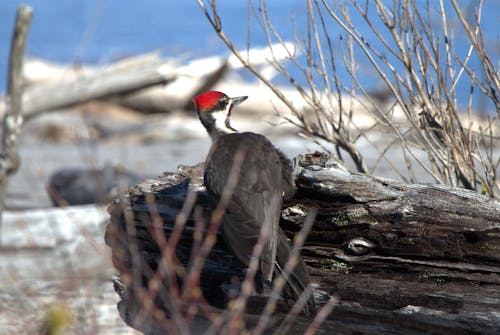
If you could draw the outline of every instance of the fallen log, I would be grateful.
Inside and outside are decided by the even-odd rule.
[[[283,207],[281,225],[290,238],[298,231],[312,208],[317,209],[317,216],[302,253],[314,281],[320,289],[340,299],[318,330],[319,334],[421,334],[425,333],[454,334],[498,334],[500,330],[500,203],[470,191],[441,185],[412,185],[350,172],[327,155],[313,154],[295,158],[297,195]],[[114,202],[109,208],[111,219],[106,231],[106,243],[112,248],[113,262],[123,279],[123,285],[117,285],[121,298],[119,309],[124,321],[147,334],[160,333],[175,326],[165,320],[172,316],[171,304],[165,302],[173,282],[158,276],[158,272],[175,269],[182,278],[183,269],[189,266],[192,245],[200,238],[196,233],[201,217],[208,217],[211,209],[206,202],[202,181],[202,165],[194,167],[182,167],[175,173],[169,173],[131,188],[128,195]],[[244,269],[239,266],[219,236],[202,269],[199,283],[204,302],[212,306],[223,316],[222,309],[227,307],[228,298],[220,287],[226,282],[244,275]],[[252,329],[265,305],[266,298],[257,296],[244,315],[247,327]],[[272,332],[280,326],[290,308],[283,302],[269,320],[267,331]],[[309,327],[313,318],[299,315],[288,333],[301,334]],[[190,329],[195,332],[210,326],[211,322],[195,313]],[[175,256],[169,255],[169,244],[162,244],[160,236],[173,237],[179,241],[175,249]],[[192,200],[193,191],[197,196],[193,211],[182,211],[186,198]],[[183,226],[178,226],[180,212],[187,220]],[[157,294],[145,299],[153,290]]]
[[[165,84],[175,79],[177,75],[165,71],[171,62],[157,58],[139,56],[136,61],[132,58],[117,63],[102,69],[95,70],[89,73],[84,71],[71,77],[36,83],[27,87],[23,101],[24,117],[29,118],[45,111],[57,110],[96,99],[125,94],[160,84]]]
[[[241,63],[235,56],[223,57],[211,57],[196,59],[184,65],[177,64],[174,60],[161,59],[159,53],[153,52],[128,58],[102,68],[81,67],[72,69],[52,64],[45,64],[39,60],[29,63],[25,70],[25,75],[28,83],[23,100],[23,112],[25,118],[30,118],[43,112],[66,108],[93,100],[111,98],[124,106],[151,113],[166,112],[176,109],[182,109],[190,105],[191,100],[198,90],[206,90],[216,85],[227,72],[244,68]],[[288,43],[283,44],[277,44],[262,48],[252,48],[247,55],[254,65],[270,69],[269,60],[272,56],[279,60],[287,59],[287,50],[292,49],[292,44]],[[0,113],[5,111],[5,100],[3,96],[0,100]],[[172,87],[166,88],[160,84],[173,83]],[[266,70],[271,78],[276,72]],[[193,91],[192,87],[200,87]]]
[[[192,110],[192,98],[202,92],[218,88],[222,79],[235,72],[244,68],[243,64],[233,55],[226,56],[217,56],[195,59],[175,69],[177,80],[166,87],[153,87],[129,94],[120,98],[119,103],[126,107],[154,113],[167,112],[174,110]],[[293,44],[288,41],[283,44],[279,43],[260,48],[253,48],[247,51],[243,51],[254,66],[261,68],[269,80],[277,74],[273,67],[268,60],[286,61],[288,57],[288,50],[293,50]],[[268,102],[275,96],[270,92],[262,98],[261,88],[259,88],[260,95],[262,99],[268,106],[269,113],[273,114],[275,106]],[[224,85],[234,87],[233,83],[224,82]],[[238,85],[244,85],[240,79]],[[244,91],[248,91],[249,87],[244,87]]]

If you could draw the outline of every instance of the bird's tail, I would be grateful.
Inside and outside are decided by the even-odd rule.
[[[282,294],[284,298],[288,300],[297,301],[311,282],[308,270],[301,256],[299,254],[295,267],[285,278],[286,284]],[[286,236],[281,229],[279,229],[278,236],[278,242],[275,272],[275,276],[285,275],[284,273],[285,267],[290,257],[292,247]],[[312,291],[303,307],[304,314],[309,315],[316,309],[316,302]]]

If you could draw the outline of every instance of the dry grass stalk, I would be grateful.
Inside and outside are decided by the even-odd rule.
[[[203,297],[200,283],[204,262],[215,244],[222,218],[237,184],[245,153],[241,150],[235,157],[229,178],[219,202],[210,217],[208,225],[200,208],[193,208],[196,202],[196,192],[190,192],[186,198],[182,209],[176,218],[175,224],[169,235],[165,235],[163,220],[160,216],[154,196],[147,196],[150,225],[149,232],[158,246],[161,256],[158,261],[157,271],[153,271],[142,259],[142,250],[137,244],[136,220],[131,209],[131,204],[126,201],[121,202],[129,241],[131,268],[121,273],[125,287],[129,288],[138,304],[138,312],[132,323],[139,329],[153,319],[156,326],[172,334],[188,334],[194,325],[202,319],[209,322],[206,334],[238,334],[245,331],[255,334],[262,334],[274,320],[273,316],[276,306],[288,277],[297,263],[301,248],[314,221],[314,215],[310,215],[304,222],[304,227],[296,236],[289,259],[282,274],[274,278],[271,292],[262,313],[254,324],[245,324],[248,315],[246,309],[248,300],[255,294],[254,284],[259,265],[259,260],[268,237],[266,229],[262,229],[241,285],[240,295],[228,303],[227,309],[222,310],[211,307]],[[187,220],[195,218],[191,255],[187,266],[183,265],[176,255],[176,249],[179,245]],[[312,288],[308,287],[286,316],[280,328],[285,329],[297,318],[312,292]],[[325,317],[326,309],[321,309],[311,329],[316,329]],[[143,278],[149,278],[145,284]]]
[[[436,8],[429,3],[395,0],[391,4],[378,0],[373,3],[355,0],[330,2],[322,0],[310,0],[306,1],[307,23],[305,37],[295,37],[295,48],[300,50],[303,57],[287,46],[271,21],[265,0],[258,1],[256,11],[251,0],[248,6],[271,46],[277,40],[288,52],[289,66],[271,56],[270,64],[284,76],[308,105],[307,110],[298,110],[276,85],[266,79],[244,54],[238,51],[222,27],[216,2],[196,0],[216,32],[231,52],[287,106],[291,114],[281,113],[285,119],[299,128],[303,134],[317,141],[325,141],[333,144],[340,159],[345,151],[359,172],[372,172],[382,160],[393,168],[395,174],[405,181],[418,182],[422,178],[416,170],[422,170],[436,182],[473,189],[493,197],[498,197],[500,186],[497,176],[500,160],[492,155],[499,138],[498,119],[500,115],[500,101],[499,70],[488,52],[481,27],[482,1],[477,2],[472,19],[467,19],[455,0],[450,0],[448,6],[441,0]],[[369,143],[381,156],[370,168],[357,146],[361,139]],[[449,28],[452,21],[456,24],[456,30],[465,32],[468,40],[467,54],[461,55],[455,48],[456,39]],[[361,72],[367,65],[384,90],[370,93]],[[395,146],[401,150],[406,166],[406,171],[394,165],[386,154]],[[357,115],[364,112],[369,114],[373,121],[371,127],[363,129],[356,125]],[[478,111],[473,109],[482,100],[494,108],[482,119],[478,117]],[[375,132],[387,134],[393,138],[389,143],[378,143],[372,139]],[[463,109],[464,84],[470,88],[467,108]],[[341,30],[339,40],[335,39],[332,32],[334,27]],[[347,73],[348,80],[341,81],[339,72]],[[291,69],[299,73],[300,78],[294,77]],[[248,17],[250,30],[252,16],[249,11]],[[473,59],[480,68],[472,68]]]

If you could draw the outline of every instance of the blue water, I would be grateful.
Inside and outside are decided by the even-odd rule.
[[[1,89],[5,90],[5,81],[9,43],[17,6],[21,3],[26,3],[34,9],[34,15],[29,35],[27,50],[28,55],[65,63],[79,62],[96,64],[105,63],[129,55],[133,55],[153,50],[162,50],[166,56],[189,56],[193,57],[217,54],[227,54],[226,49],[216,36],[195,0],[184,1],[154,0],[141,1],[129,0],[81,0],[58,1],[52,0],[28,0],[24,1],[2,0],[0,11],[0,77]],[[231,37],[235,37],[238,44],[244,47],[247,35],[246,20],[247,3],[243,1],[227,1],[217,1],[220,6],[225,29],[231,32]],[[271,1],[270,7],[274,11],[283,9],[285,15],[280,17],[277,24],[282,25],[289,24],[292,14],[302,9],[301,1]],[[252,41],[257,45],[265,45],[265,36],[261,33],[252,36]]]
[[[2,0],[0,11],[0,93],[5,91],[9,44],[17,6],[21,3],[29,4],[35,10],[26,51],[28,55],[68,64],[75,63],[105,64],[117,59],[153,50],[161,50],[166,56],[183,57],[196,57],[228,54],[223,44],[218,39],[202,13],[195,0],[149,0],[145,1],[127,0],[67,0],[63,1],[49,0]],[[291,39],[293,35],[291,20],[295,19],[298,36],[304,36],[306,32],[305,0],[269,0],[268,5],[272,21],[276,28],[285,39]],[[247,36],[247,16],[248,2],[243,0],[220,0],[216,2],[219,6],[224,29],[239,47],[245,47]],[[486,40],[495,64],[499,65],[500,41],[500,0],[485,0],[482,22]],[[252,33],[250,37],[253,46],[261,46],[266,44],[265,34],[257,27],[257,22],[252,19]],[[332,36],[336,39],[340,32],[339,28],[330,21],[328,25]],[[466,40],[459,38],[455,47],[461,54],[465,54],[466,44],[459,44]],[[475,2],[462,0],[465,9]],[[347,79],[346,72],[339,71],[341,79]],[[360,31],[368,31],[367,27],[359,24]],[[464,90],[468,91],[468,84],[464,81]],[[438,2],[431,2],[432,6],[438,6]],[[361,20],[358,16],[352,20]]]

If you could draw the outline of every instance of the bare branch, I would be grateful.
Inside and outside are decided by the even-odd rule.
[[[25,46],[33,12],[31,8],[27,6],[20,6],[18,9],[13,35],[11,41],[11,46],[9,58],[9,68],[7,94],[8,98],[7,103],[7,108],[2,125],[2,150],[0,156],[0,217],[4,207],[4,202],[9,176],[16,173],[19,167],[20,162],[19,153],[19,137],[21,128],[23,121],[22,115],[23,75],[23,63]]]
[[[497,181],[492,178],[493,161],[483,158],[479,166],[477,157],[484,157],[484,149],[474,137],[491,136],[477,132],[478,117],[460,115],[463,92],[459,92],[459,81],[470,80],[470,86],[483,93],[498,109],[498,70],[493,65],[482,40],[481,17],[483,2],[477,4],[474,23],[468,22],[459,11],[460,29],[466,30],[470,43],[465,55],[458,57],[454,49],[454,37],[449,30],[449,14],[441,0],[437,14],[428,2],[424,7],[414,0],[408,1],[395,0],[390,4],[377,0],[373,3],[356,0],[348,0],[346,5],[319,0],[308,0],[305,5],[307,24],[304,38],[295,37],[295,48],[291,47],[281,37],[271,20],[266,1],[262,0],[254,13],[270,47],[277,41],[287,52],[289,65],[275,58],[273,48],[269,62],[295,89],[307,107],[299,110],[288,97],[284,96],[280,88],[267,80],[262,80],[289,109],[291,114],[277,112],[283,119],[299,128],[303,135],[316,141],[333,144],[340,158],[346,151],[358,170],[366,173],[369,169],[358,147],[359,140],[367,141],[384,159],[388,148],[394,145],[400,145],[408,174],[415,181],[414,164],[418,166],[437,182],[477,189],[483,187],[498,192]],[[214,1],[198,1],[220,38],[245,66],[259,78],[264,79],[249,58],[243,59],[234,48],[231,42],[215,19],[218,9]],[[389,107],[371,97],[360,73],[360,65],[369,66],[388,89]],[[370,139],[370,135],[387,131],[394,140],[393,145],[381,144]],[[335,50],[331,41],[331,21],[343,30]],[[471,59],[476,56],[485,72],[481,81],[476,78],[477,69],[470,68]],[[366,112],[371,122],[370,126],[358,127],[357,117],[361,109]],[[372,34],[368,34],[350,14],[352,8]],[[395,165],[388,163],[401,179],[407,178]],[[469,99],[469,114],[477,95],[471,92]],[[341,82],[338,70],[348,73],[348,81]],[[496,128],[490,135],[497,138]],[[300,58],[294,50],[302,51]],[[297,70],[299,78],[290,69]],[[456,0],[453,4],[457,12]],[[422,159],[422,151],[427,156]]]

